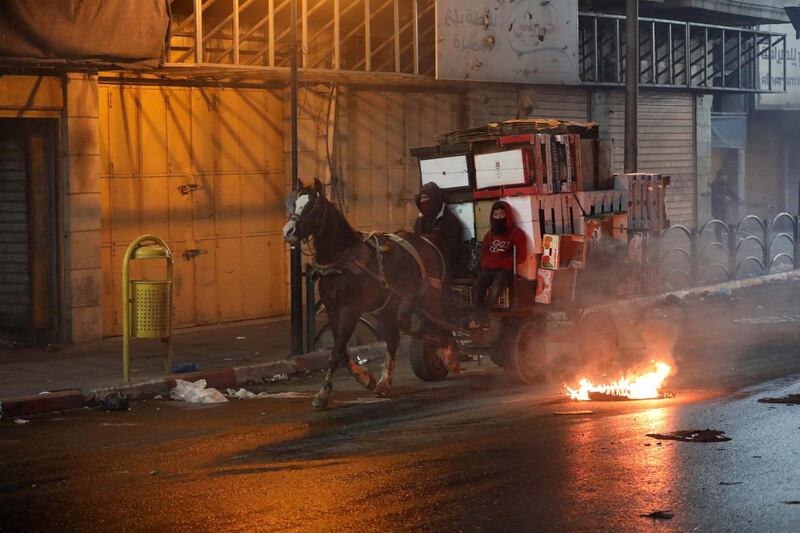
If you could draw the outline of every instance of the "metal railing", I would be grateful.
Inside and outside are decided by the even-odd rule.
[[[782,60],[786,53],[786,37],[782,34],[739,28],[660,19],[639,18],[639,81],[642,86],[686,88],[713,91],[756,92],[784,92],[786,88],[786,62]],[[626,19],[622,16],[587,13],[581,13],[579,19],[580,79],[582,83],[596,85],[623,85],[625,75]]]
[[[656,266],[657,287],[660,291],[737,279],[797,268],[800,264],[800,217],[783,212],[770,219],[749,214],[734,224],[715,219],[703,224],[697,231],[678,224],[664,230],[656,241],[650,256],[650,263]]]
[[[301,69],[398,73],[433,77],[435,68],[435,0],[298,0],[298,22],[301,52]],[[237,70],[250,70],[262,68],[288,67],[290,60],[290,0],[171,0],[173,15],[170,58],[166,67],[194,65],[225,65],[230,75]]]

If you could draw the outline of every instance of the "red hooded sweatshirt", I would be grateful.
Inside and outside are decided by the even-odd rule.
[[[484,270],[503,269],[513,270],[513,250],[516,245],[516,255],[517,265],[523,263],[527,256],[527,239],[524,233],[515,225],[513,212],[509,204],[503,201],[496,201],[492,207],[492,213],[499,208],[505,209],[506,217],[506,230],[496,235],[491,229],[484,237],[482,244],[480,263],[480,268]]]

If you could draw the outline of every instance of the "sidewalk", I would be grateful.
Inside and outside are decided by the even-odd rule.
[[[194,380],[204,378],[209,381],[209,386],[232,387],[242,382],[255,381],[281,374],[292,374],[326,367],[327,353],[290,358],[289,319],[281,318],[177,330],[173,337],[174,349],[173,364],[196,363],[199,371],[186,374],[175,374],[170,381],[163,376],[163,344],[156,340],[132,340],[131,385],[122,383],[122,338],[118,337],[77,345],[49,348],[0,351],[0,413],[5,417],[83,406],[93,398],[116,390],[131,398],[168,392],[174,378]]]

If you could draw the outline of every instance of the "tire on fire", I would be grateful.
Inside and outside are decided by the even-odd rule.
[[[415,375],[423,381],[439,381],[445,378],[448,374],[448,370],[438,353],[438,347],[435,343],[418,336],[414,336],[411,340],[409,348],[409,357],[412,369]]]

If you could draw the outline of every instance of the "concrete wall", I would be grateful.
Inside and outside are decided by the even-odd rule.
[[[64,175],[64,212],[66,244],[65,251],[65,277],[67,281],[67,294],[70,337],[74,343],[102,338],[102,301],[103,281],[100,258],[101,203],[99,186],[100,166],[99,122],[98,117],[98,87],[96,77],[82,74],[69,74],[65,83],[66,103],[62,128],[62,152]]]
[[[81,74],[70,74],[67,78],[26,76],[0,76],[0,116],[26,119],[49,118],[59,120],[59,162],[55,189],[63,193],[58,200],[59,210],[63,215],[60,226],[64,239],[63,243],[56,243],[59,248],[59,290],[61,335],[64,340],[78,342],[101,338],[101,305],[102,280],[99,255],[100,199],[97,183],[99,172],[98,116],[97,109],[97,78]]]

